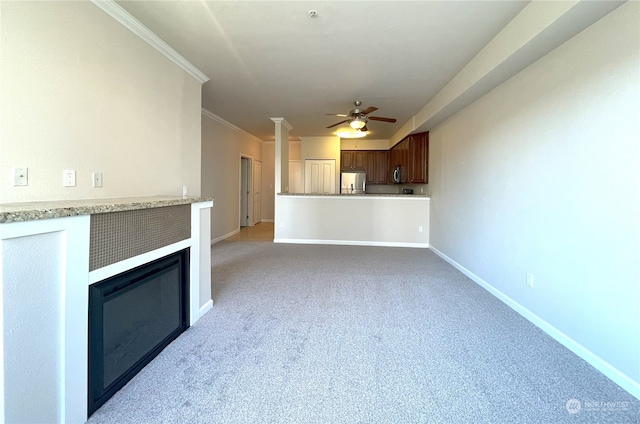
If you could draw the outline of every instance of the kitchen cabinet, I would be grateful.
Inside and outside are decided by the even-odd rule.
[[[424,184],[428,183],[428,132],[423,132],[409,136],[408,142],[408,160],[407,177],[409,183],[416,184]]]
[[[366,171],[365,160],[365,151],[361,150],[356,151],[354,150],[342,150],[341,153],[341,171]]]
[[[375,166],[376,184],[387,184],[389,180],[388,179],[388,151],[375,151],[375,161],[376,165]]]
[[[401,174],[400,172],[401,179],[400,183],[408,183],[408,173],[409,151],[409,136],[404,139],[393,147],[390,152],[389,171],[388,169],[389,177],[389,181],[393,182],[393,176],[392,174],[396,166],[401,166]]]
[[[390,174],[397,165],[401,166],[401,183],[406,184],[424,184],[428,183],[428,131],[407,136],[390,150],[389,169],[388,173]]]
[[[341,170],[346,172],[361,171],[366,172],[366,184],[388,184],[393,182],[392,172],[398,164],[401,168],[401,184],[428,184],[428,131],[407,136],[388,151],[380,150],[341,150]]]
[[[399,148],[400,150],[400,163],[402,168],[401,171],[401,183],[405,184],[409,183],[408,173],[409,164],[410,160],[409,159],[409,144],[411,136],[407,137],[400,144]]]
[[[366,178],[367,184],[387,184],[388,180],[387,174],[388,172],[388,151],[365,151],[365,158]]]
[[[400,160],[400,151],[398,145],[395,145],[389,152],[388,156],[389,160],[388,173],[388,181],[393,183],[393,172],[396,166],[401,165]]]
[[[365,155],[366,175],[366,184],[376,184],[376,151],[366,151]]]

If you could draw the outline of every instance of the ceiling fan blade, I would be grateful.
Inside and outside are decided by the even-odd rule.
[[[364,115],[366,115],[375,111],[379,109],[376,107],[371,106],[366,109],[362,110],[360,113]]]
[[[367,125],[366,127],[366,123],[365,126],[360,129],[360,131],[365,132],[369,131],[368,130]]]
[[[324,115],[331,116],[346,117],[350,116],[346,114],[326,114]]]
[[[376,121],[380,121],[394,123],[396,122],[396,119],[392,118],[378,117],[372,116],[368,116],[367,119]]]
[[[344,120],[334,124],[327,127],[325,128],[331,128],[341,124],[349,121],[349,119],[345,120]]]

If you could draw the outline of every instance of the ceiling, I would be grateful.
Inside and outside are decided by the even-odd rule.
[[[371,115],[398,119],[395,124],[369,121],[370,139],[388,139],[420,110],[508,23],[527,5],[528,1],[473,1],[117,1],[121,6],[210,78],[203,86],[202,107],[262,140],[274,140],[274,125],[269,117],[284,117],[292,126],[291,136],[330,136],[343,126],[325,128],[344,119],[325,113],[348,113],[356,99],[362,101],[362,109],[373,105],[380,109]],[[309,10],[317,10],[317,17],[310,17]]]

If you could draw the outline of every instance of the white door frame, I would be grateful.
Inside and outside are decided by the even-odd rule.
[[[252,212],[251,219],[253,225],[259,224],[261,221],[262,190],[262,161],[256,160],[254,159],[252,166],[253,175],[252,176],[253,188],[251,192],[253,197],[252,200],[254,208]],[[258,174],[258,168],[260,171],[258,181],[256,181],[256,177]],[[256,205],[256,197],[258,200],[260,204]],[[259,214],[259,219],[256,220],[256,214]],[[256,182],[259,185],[256,188]]]
[[[239,212],[238,213],[238,229],[241,229],[242,219],[241,220],[242,212],[242,183],[244,176],[242,170],[242,160],[247,158],[247,192],[248,190],[247,199],[247,214],[249,217],[247,220],[247,226],[253,226],[253,180],[253,163],[254,157],[240,153],[239,170],[239,184],[237,193],[239,194],[238,201]]]

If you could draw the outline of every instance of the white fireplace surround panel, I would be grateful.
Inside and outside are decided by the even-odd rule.
[[[2,263],[0,285],[0,414],[0,422],[84,423],[87,419],[88,285],[185,248],[190,248],[190,326],[212,307],[209,243],[210,235],[210,211],[213,201],[191,204],[191,238],[97,270],[89,272],[89,239],[90,215],[21,222],[0,225]]]

